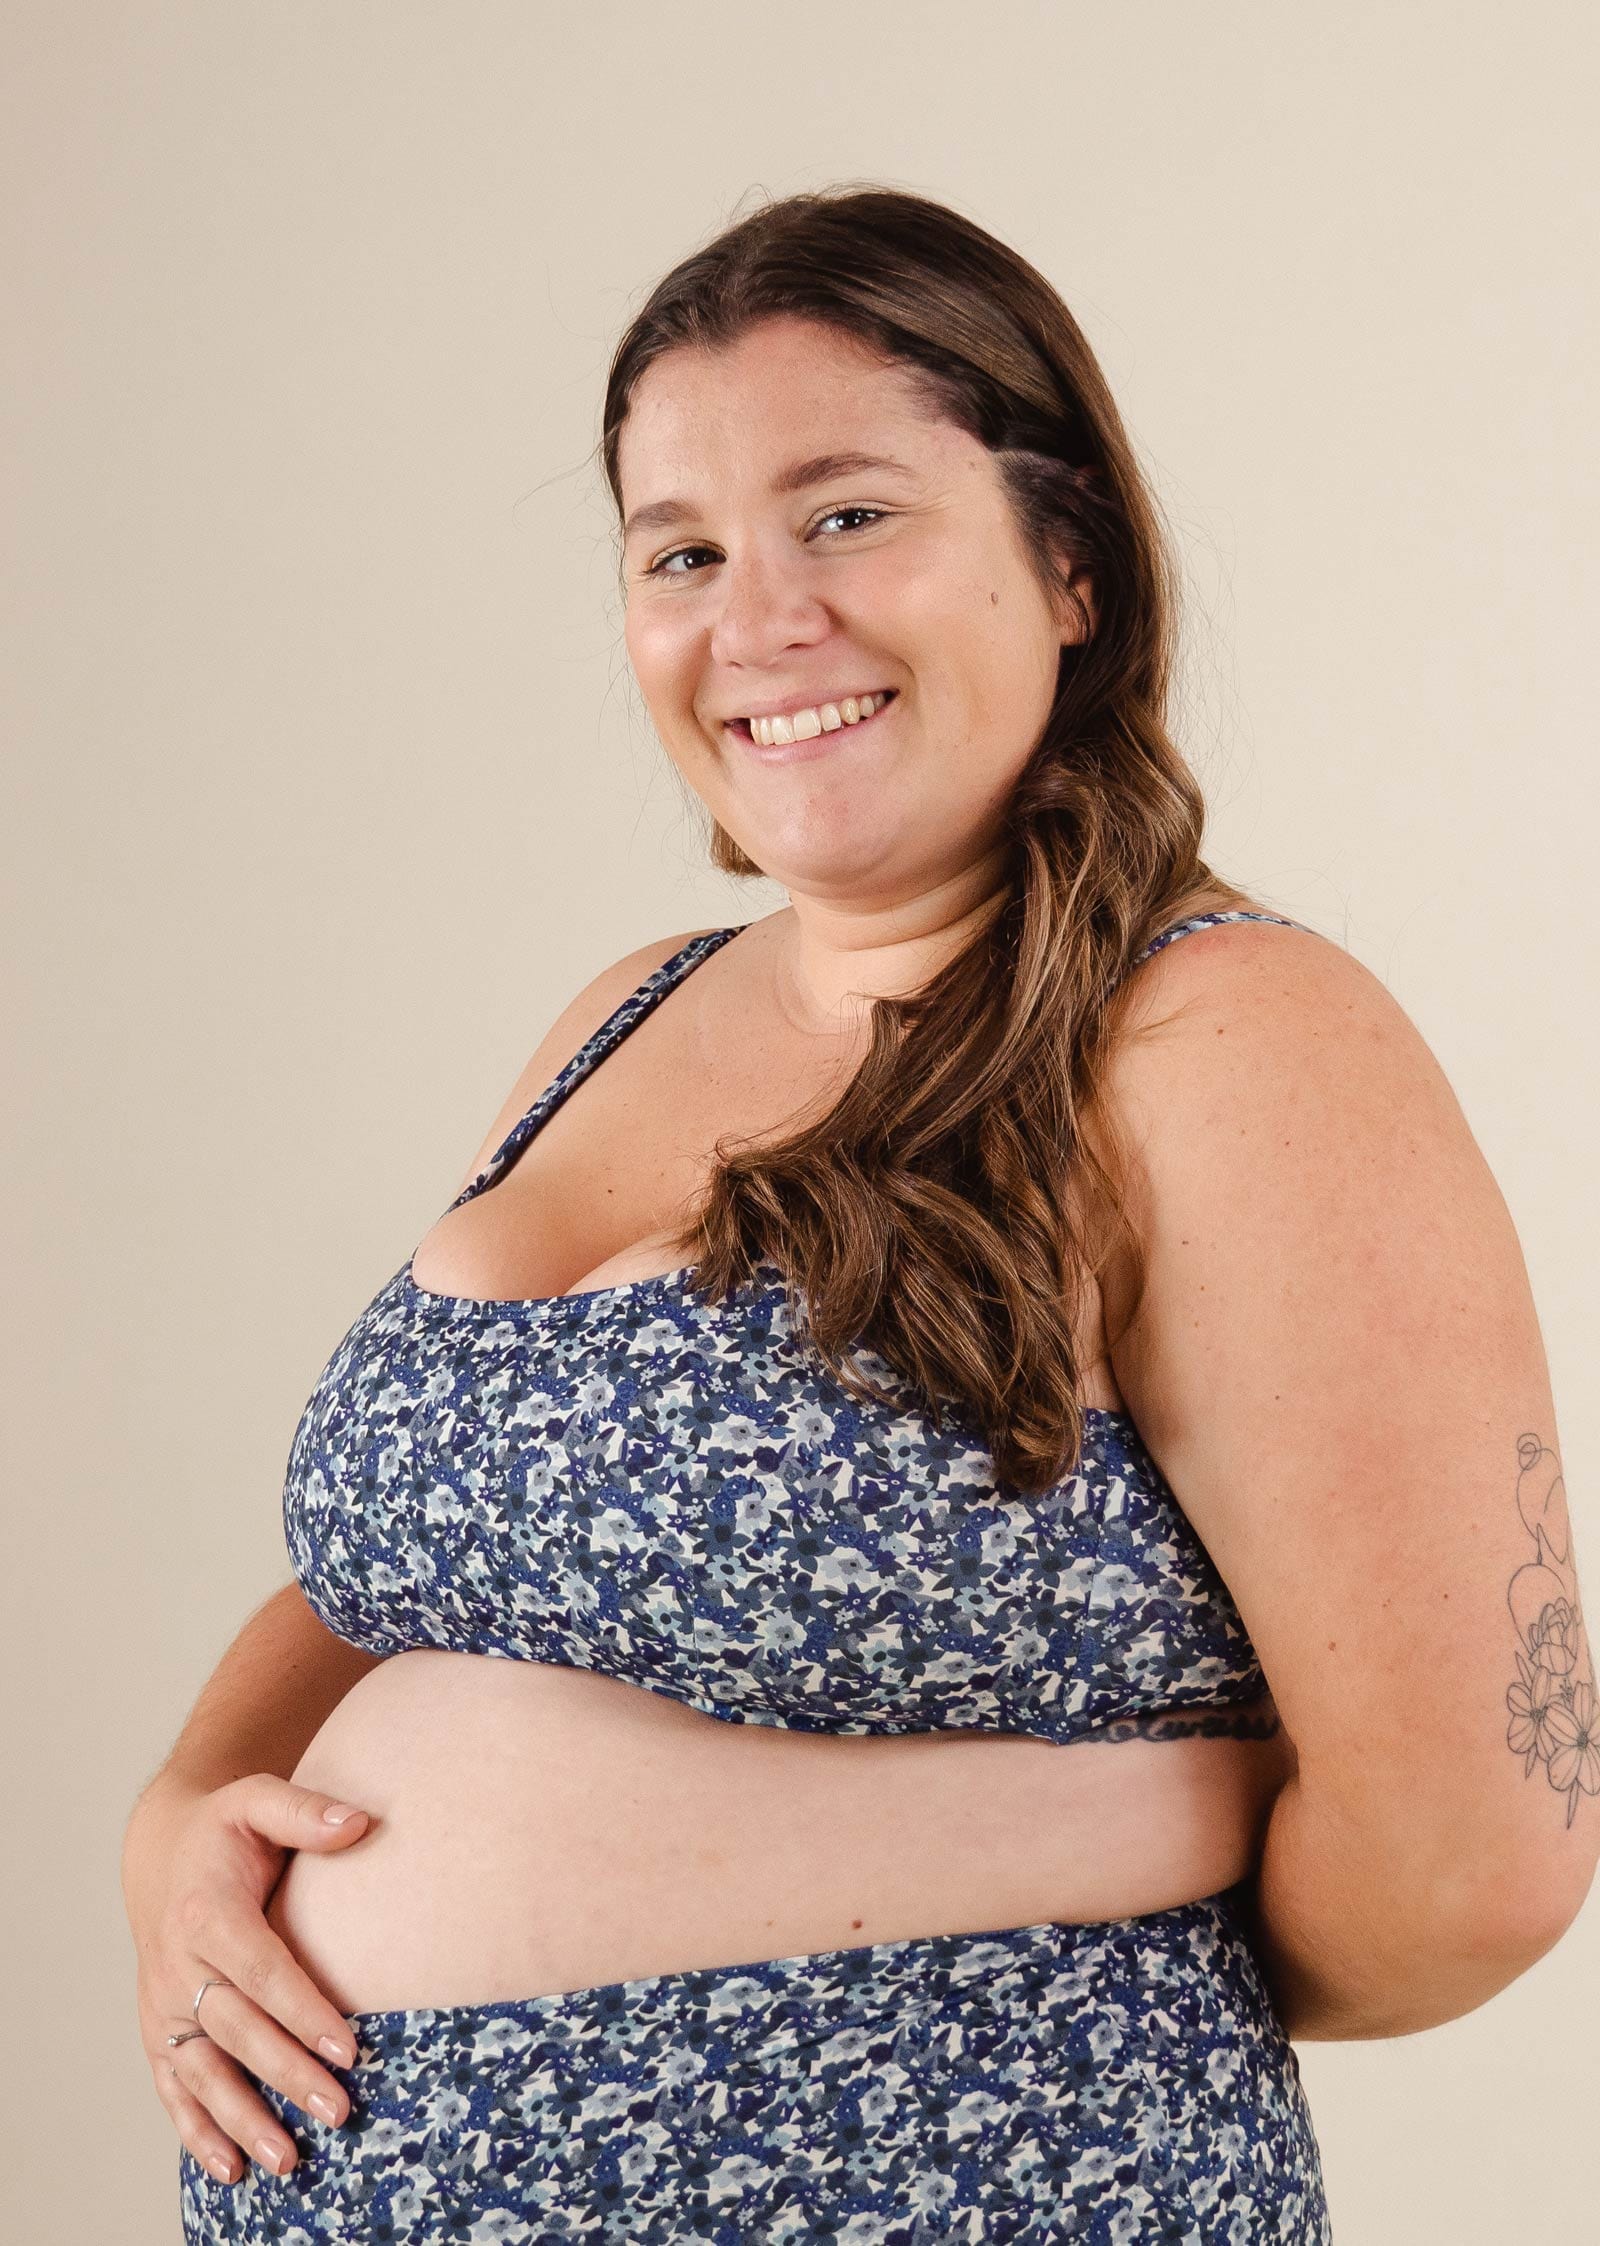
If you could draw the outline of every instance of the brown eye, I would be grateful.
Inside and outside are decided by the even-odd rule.
[[[688,555],[715,551],[703,546],[688,546],[673,550],[661,557],[646,570],[646,576],[685,576],[701,573],[697,571],[670,571],[667,565]],[[886,517],[887,510],[863,506],[848,506],[830,509],[818,522],[824,522],[848,515],[868,518],[867,523],[857,524],[858,529]]]
[[[681,549],[677,549],[662,557],[647,569],[646,575],[685,574],[667,571],[667,564],[686,554],[705,552],[711,550],[703,547],[688,547]]]

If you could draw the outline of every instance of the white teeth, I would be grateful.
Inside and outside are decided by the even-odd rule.
[[[755,718],[750,721],[753,741],[764,746],[781,745],[814,737],[823,731],[837,730],[842,725],[854,725],[874,715],[891,697],[885,695],[847,696],[838,705],[832,702],[769,718]]]

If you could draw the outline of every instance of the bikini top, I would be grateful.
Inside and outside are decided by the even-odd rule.
[[[319,1376],[293,1436],[282,1503],[288,1553],[307,1601],[332,1632],[380,1657],[428,1646],[598,1670],[733,1722],[853,1735],[968,1727],[1064,1740],[1146,1710],[1251,1700],[1267,1686],[1227,1587],[1124,1410],[1088,1407],[1078,1465],[1043,1495],[1024,1496],[997,1480],[991,1450],[947,1404],[941,1431],[904,1379],[871,1350],[856,1357],[892,1403],[852,1398],[796,1335],[782,1271],[766,1263],[715,1305],[688,1286],[691,1267],[564,1296],[504,1301],[437,1294],[415,1284],[409,1258],[356,1319]],[[659,966],[565,1065],[450,1208],[492,1187],[577,1085],[692,971],[741,929],[700,934]],[[1193,929],[1244,917],[1303,927],[1275,913],[1218,911],[1169,926],[1138,959]]]

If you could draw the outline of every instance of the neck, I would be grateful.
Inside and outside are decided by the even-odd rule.
[[[789,907],[771,916],[775,988],[782,1013],[794,1028],[823,1035],[847,1033],[861,1024],[874,998],[902,996],[924,986],[1006,902],[1010,887],[1000,878],[1002,861],[998,852],[978,866],[948,882],[916,894],[866,902],[791,895]]]

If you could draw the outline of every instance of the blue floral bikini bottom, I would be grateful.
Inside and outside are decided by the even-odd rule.
[[[904,1939],[727,1967],[685,1970],[524,1999],[354,2014],[349,2119],[329,2128],[263,2084],[260,2093],[301,2149],[297,2168],[281,2179],[252,2162],[231,2188],[181,2153],[184,2240],[406,2246],[577,2240],[919,2246],[926,2240],[1105,2242],[1105,2246],[1252,2246],[1267,2239],[1323,2246],[1331,2239],[1318,2148],[1298,2069],[1230,1891],[1138,1918]]]

